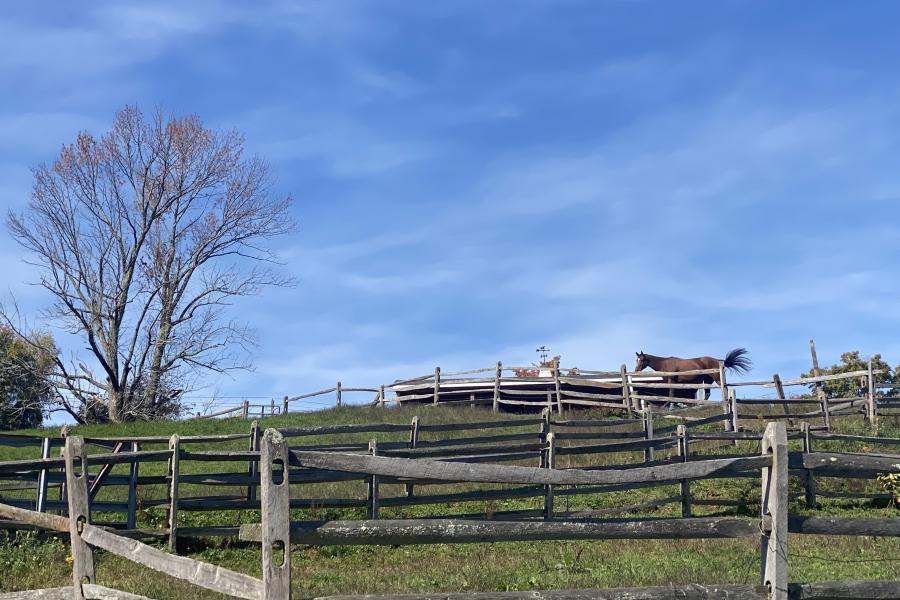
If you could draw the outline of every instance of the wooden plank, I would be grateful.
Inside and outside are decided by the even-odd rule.
[[[798,583],[790,585],[790,600],[848,600],[852,599],[869,600],[900,600],[900,581],[844,581],[836,582]]]
[[[47,499],[48,485],[48,469],[43,469],[39,472],[37,484],[36,508],[37,512],[45,512]],[[51,441],[49,437],[44,437],[41,442],[41,459],[46,459],[50,458]]]
[[[674,447],[677,444],[675,438],[658,438],[656,439],[626,441],[620,442],[585,445],[577,445],[561,447],[557,449],[557,455],[579,455],[596,453],[623,452],[644,451],[645,457],[644,456],[645,464],[654,461],[652,453],[648,456],[647,451],[650,449],[662,449]]]
[[[90,584],[84,586],[87,597],[93,600],[150,600],[149,598],[139,595],[94,584]]]
[[[85,598],[83,584],[95,583],[95,570],[92,550],[84,536],[84,530],[90,526],[90,504],[88,488],[88,461],[83,438],[79,436],[68,436],[65,441],[64,456],[66,467],[67,493],[71,557],[72,555],[73,598],[80,599]]]
[[[47,529],[60,532],[70,532],[69,518],[61,516],[38,512],[22,508],[16,507],[6,503],[0,503],[0,517],[21,523],[32,525],[43,529]]]
[[[508,434],[492,436],[484,436],[461,438],[449,438],[438,440],[416,440],[415,448],[429,448],[478,444],[482,443],[489,444],[504,442],[526,440],[533,440],[539,438],[539,433],[533,432],[526,433]],[[384,448],[385,444],[380,442],[379,447]],[[413,448],[410,444],[407,448]]]
[[[386,433],[405,432],[409,429],[408,425],[397,423],[367,423],[363,424],[353,424],[337,425],[317,427],[293,427],[277,428],[284,438],[307,436],[317,436],[337,434],[368,433],[376,432],[379,433]]]
[[[769,600],[788,600],[788,491],[789,479],[786,429],[783,423],[769,423],[762,440],[762,453],[771,457],[771,466],[763,468],[761,514],[764,520],[768,517],[771,523],[770,529],[762,533],[761,540],[761,566],[762,584],[769,588]]]
[[[89,487],[89,498],[93,501],[103,484],[109,475],[113,467],[112,463],[104,463],[101,469],[95,476]],[[121,441],[117,441],[112,448],[112,453],[117,454],[121,452],[125,445],[125,442]]]
[[[456,423],[438,424],[420,424],[419,427],[420,432],[424,431],[433,432],[441,432],[490,429],[495,428],[510,428],[540,425],[542,421],[540,418],[517,419],[511,418],[499,421]],[[406,431],[409,427],[404,425],[402,430]]]
[[[551,420],[551,424],[555,427],[590,428],[599,428],[612,427],[638,423],[642,423],[644,419],[638,418],[619,419],[590,420]]]
[[[900,518],[873,518],[821,517],[792,515],[788,519],[788,529],[790,533],[820,535],[862,536],[895,537],[900,536]]]
[[[287,444],[281,434],[276,429],[267,429],[262,438],[260,467],[262,520],[261,529],[263,576],[263,591],[262,600],[290,600],[291,578],[290,543],[290,497],[288,471],[289,466]]]
[[[220,567],[185,557],[169,554],[135,540],[126,538],[92,525],[85,525],[82,536],[87,543],[162,573],[217,592],[251,600],[258,600],[262,593],[262,582],[255,578]]]
[[[73,589],[70,585],[66,587],[49,588],[34,590],[30,590],[4,593],[0,593],[0,600],[71,600],[73,597]]]
[[[846,472],[854,473],[856,477],[872,477],[882,473],[900,472],[900,456],[889,455],[814,452],[801,455],[795,454],[791,456],[791,468],[798,468],[814,470],[824,474],[833,473],[840,474]]]
[[[622,470],[603,471],[543,469],[533,467],[480,464],[464,464],[448,461],[414,460],[396,458],[338,454],[302,451],[291,451],[292,462],[302,467],[415,479],[424,479],[438,481],[566,485],[624,483],[648,481],[677,481],[681,479],[697,479],[718,474],[723,475],[760,468],[771,464],[771,458],[767,456],[725,459]]]
[[[291,523],[291,543],[321,545],[394,545],[559,540],[640,539],[695,539],[748,537],[759,534],[759,525],[756,521],[727,517],[705,517],[688,519],[667,519],[588,521],[476,521],[453,519],[415,519],[364,521],[303,521]],[[239,538],[246,541],[261,541],[260,524],[241,525]]]
[[[713,585],[687,584],[681,585],[625,588],[529,591],[440,593],[424,594],[391,594],[344,596],[324,596],[313,600],[762,600],[766,597],[762,587],[744,584]]]

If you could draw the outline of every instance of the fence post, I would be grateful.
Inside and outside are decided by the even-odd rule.
[[[545,485],[544,508],[544,512],[543,516],[545,520],[552,520],[554,517],[554,485]],[[555,435],[550,431],[546,436],[546,469],[555,469]]]
[[[249,400],[245,399],[242,404],[242,418],[245,419],[249,418]]]
[[[654,439],[654,433],[652,411],[652,405],[647,404],[644,410],[644,420],[643,424],[646,440],[651,441]],[[654,461],[654,449],[651,445],[644,449],[644,461],[648,463]]]
[[[72,559],[74,597],[80,599],[85,597],[82,585],[86,583],[91,584],[95,582],[95,574],[93,556],[91,548],[82,538],[83,524],[90,523],[90,514],[88,484],[88,468],[87,457],[82,436],[66,436],[64,451],[66,474],[71,553]]]
[[[873,370],[873,363],[871,358],[869,358],[867,366],[868,373],[867,376],[868,385],[867,402],[867,419],[870,424],[874,424],[877,414],[874,377]]]
[[[804,476],[805,498],[806,506],[810,508],[814,508],[816,504],[816,485],[813,471],[807,469]],[[803,436],[803,453],[806,454],[812,452],[812,442],[810,426],[808,422],[800,422],[800,430]]]
[[[367,493],[367,517],[370,519],[377,519],[379,510],[379,488],[378,477],[375,475],[371,475],[368,480]],[[377,456],[377,441],[373,438],[369,443],[369,454],[372,456]]]
[[[496,367],[492,408],[493,412],[499,412],[499,403],[500,389],[501,379],[502,365],[501,361],[498,361]]]
[[[43,513],[46,509],[46,503],[48,488],[48,469],[44,468],[39,473],[37,483],[37,493],[35,511]],[[41,458],[46,459],[50,457],[51,441],[49,437],[43,437],[41,444]]]
[[[688,432],[686,426],[682,424],[676,427],[678,440],[677,447],[677,455],[681,458],[681,462],[688,462],[689,458],[689,443]],[[687,518],[691,517],[692,509],[692,502],[690,487],[690,480],[680,480],[680,489],[682,517]]]
[[[559,365],[559,361],[555,361],[555,365],[553,371],[556,399],[557,410],[558,414],[562,414],[563,408],[561,394],[560,371]]]
[[[282,409],[281,414],[284,415],[288,414],[289,410],[289,397],[285,395],[283,398],[282,403]]]
[[[550,409],[546,406],[542,411],[540,416],[542,420],[539,431],[539,442],[541,445],[541,452],[539,460],[539,468],[547,468],[547,437],[550,432]]]
[[[170,502],[168,519],[169,529],[169,538],[168,543],[170,551],[174,552],[176,550],[177,538],[177,529],[179,490],[180,452],[180,439],[177,433],[170,438],[169,447],[172,453],[170,461],[170,489],[169,496]]]
[[[410,436],[408,446],[411,449],[415,449],[417,445],[419,433],[419,416],[413,416],[411,423]],[[411,498],[414,494],[414,483],[406,483],[406,496]]]
[[[821,381],[817,381],[815,385],[816,395],[820,402],[820,407],[824,415],[825,426],[827,431],[830,431],[830,408],[826,392]],[[814,340],[810,338],[810,347],[812,363],[812,372],[813,376],[817,377],[821,375]]]
[[[622,383],[622,393],[623,403],[627,411],[629,417],[633,417],[633,403],[631,398],[630,389],[628,382],[627,369],[625,364],[621,364],[620,368],[620,372]]]
[[[259,467],[259,463],[252,458],[248,460],[248,475],[250,480],[247,487],[247,500],[251,502],[255,501],[257,497],[256,492],[256,482],[258,479]],[[249,451],[257,453],[260,449],[260,437],[259,422],[255,420],[251,422],[249,437]]]
[[[379,389],[378,398],[378,403],[379,407],[384,407],[385,403],[385,387],[384,385],[380,385]]]
[[[65,467],[63,467],[60,472],[63,480],[59,487],[59,494],[58,498],[61,504],[67,502],[67,482],[65,476]],[[61,428],[60,435],[63,444],[59,451],[60,457],[65,457],[65,441],[70,433],[70,425],[65,425]],[[66,509],[61,509],[55,512],[60,515],[66,514]]]
[[[830,405],[827,394],[823,388],[817,387],[816,393],[819,400],[821,409],[824,415],[826,431],[830,431],[831,425]]]
[[[728,393],[728,405],[730,413],[731,431],[737,432],[740,431],[739,423],[738,402],[736,395],[736,390],[732,388]],[[728,424],[726,421],[726,432],[728,429]],[[736,439],[734,445],[738,445]]]
[[[762,472],[762,489],[761,516],[764,521],[768,518],[771,526],[763,528],[761,538],[761,582],[769,589],[769,600],[788,600],[788,568],[787,555],[788,533],[788,458],[786,428],[783,422],[770,422],[767,426],[762,441],[762,453],[770,455],[772,459],[771,467],[763,467]]]
[[[290,600],[291,567],[290,554],[290,505],[288,449],[282,436],[276,429],[267,429],[263,435],[260,460],[261,486],[263,586],[262,600]]]
[[[437,405],[439,402],[440,391],[441,375],[441,371],[440,367],[435,367],[434,374],[433,397],[433,404]]]
[[[724,361],[718,361],[719,377],[719,383],[723,407],[723,413],[728,414],[730,403],[728,399],[729,397],[727,390],[726,370],[724,365]],[[726,431],[733,431],[733,424],[734,416],[731,421],[726,420]]]
[[[128,496],[127,501],[128,505],[127,510],[127,528],[132,529],[136,528],[136,517],[137,489],[139,473],[139,462],[136,460],[130,464],[129,475]],[[140,451],[140,444],[137,442],[131,442],[131,451],[134,453]]]
[[[335,388],[336,400],[336,406],[338,407],[342,406],[342,385],[340,381],[338,381]]]
[[[772,377],[776,392],[777,398],[780,400],[786,400],[786,398],[782,381],[779,375],[776,373]],[[787,405],[781,402],[782,411],[784,415],[788,415],[789,411]],[[791,420],[791,426],[793,423]]]

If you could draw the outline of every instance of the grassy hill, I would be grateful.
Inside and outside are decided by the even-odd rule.
[[[758,581],[758,543],[753,539],[732,540],[545,542],[384,547],[295,547],[292,564],[295,596],[391,592],[479,591],[649,585],[677,582],[740,583]],[[791,580],[798,581],[853,579],[900,579],[900,539],[791,536]],[[66,541],[24,533],[12,538],[0,532],[0,592],[70,584]],[[491,430],[492,435],[515,430],[515,421],[532,416],[501,415],[478,409],[421,406],[385,409],[347,407],[262,420],[261,427],[287,427],[376,422],[407,423],[417,414],[423,423],[471,422],[506,419],[511,427]],[[179,582],[99,551],[96,555],[98,583],[157,598],[214,598],[218,595]],[[75,432],[86,437],[197,435],[248,432],[249,422],[233,419],[76,427]],[[260,547],[230,539],[183,542],[180,553],[260,577]],[[760,482],[754,478],[695,482],[692,489],[696,499],[746,499],[748,508],[695,506],[696,515],[757,514]],[[540,508],[540,497],[509,500],[383,508],[382,518],[418,517]],[[615,493],[557,497],[558,511],[612,509],[677,494],[677,485]],[[899,516],[897,509],[883,501],[823,498],[817,509],[807,509],[799,499],[792,502],[792,513]],[[259,511],[228,511],[181,512],[181,526],[259,522]],[[366,497],[360,481],[294,486],[293,497]],[[557,467],[580,466],[640,461],[640,453],[561,457]],[[376,436],[380,442],[406,439],[408,434],[353,434],[303,439],[303,444],[365,441]],[[365,518],[363,508],[296,510],[293,518]],[[704,443],[697,448],[704,454],[758,452],[758,442],[740,442],[738,446]],[[852,480],[821,481],[822,489],[857,491],[878,489],[875,484]],[[138,527],[164,527],[165,512],[157,506],[140,510]],[[815,449],[892,452],[873,445],[824,442]],[[235,464],[182,462],[188,472],[235,471]],[[861,418],[838,419],[837,432],[871,434]],[[37,449],[0,447],[0,460],[35,458]],[[681,516],[677,503],[639,513],[645,516]],[[900,437],[897,418],[882,420],[879,435]],[[140,500],[165,497],[163,486],[141,486]],[[165,463],[142,465],[141,475],[164,475]],[[103,489],[97,501],[121,499],[124,488]],[[461,491],[484,485],[427,486],[429,491]],[[184,487],[182,497],[211,493],[199,485]],[[382,496],[401,495],[400,486],[384,486]],[[246,439],[213,447],[246,449]],[[97,513],[94,521],[121,517]],[[28,433],[57,434],[56,429]],[[620,426],[622,431],[635,428],[635,424]],[[229,493],[229,489],[216,488],[215,493]],[[122,465],[114,473],[127,472]],[[589,418],[588,412],[574,418]],[[204,449],[204,443],[189,448]]]

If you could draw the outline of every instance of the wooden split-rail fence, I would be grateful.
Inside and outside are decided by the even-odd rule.
[[[759,455],[721,458],[626,469],[562,469],[444,461],[292,449],[283,433],[270,428],[263,433],[257,455],[260,491],[261,523],[240,525],[240,539],[262,543],[262,579],[166,552],[93,523],[90,513],[88,463],[96,458],[86,453],[86,440],[78,436],[67,436],[63,456],[67,487],[67,516],[47,514],[0,503],[0,517],[35,527],[69,534],[74,578],[71,586],[1,595],[0,600],[34,598],[143,598],[101,586],[96,580],[92,549],[98,548],[165,574],[232,597],[265,600],[289,600],[292,596],[291,545],[389,545],[515,541],[632,539],[712,539],[754,537],[760,540],[760,579],[758,584],[684,585],[606,590],[571,590],[439,595],[447,598],[475,600],[553,598],[561,600],[595,598],[785,600],[789,599],[859,598],[900,599],[900,581],[789,582],[788,561],[791,535],[900,536],[900,518],[827,518],[789,515],[789,478],[792,467],[828,476],[851,471],[877,473],[886,469],[885,456],[790,453],[785,423],[769,423],[762,435]],[[724,517],[594,520],[565,519],[497,521],[458,519],[291,521],[292,487],[310,473],[322,472],[417,484],[466,482],[556,488],[560,486],[615,486],[686,482],[734,476],[759,477],[761,498],[759,516],[754,519]],[[435,594],[378,596],[385,600],[435,597]],[[103,461],[122,456],[110,453],[98,458]],[[128,460],[151,458],[132,454]]]
[[[782,419],[807,420],[816,428],[829,430],[833,418],[862,414],[872,423],[879,416],[900,415],[900,385],[877,381],[883,371],[873,368],[871,359],[865,370],[823,375],[818,368],[814,345],[811,344],[815,376],[784,380],[776,373],[769,379],[738,381],[729,379],[723,362],[717,368],[677,372],[640,371],[630,373],[623,364],[618,371],[600,371],[571,368],[506,366],[500,361],[493,367],[456,372],[443,372],[439,366],[430,374],[374,387],[344,387],[340,381],[333,387],[295,396],[285,396],[280,403],[252,404],[246,399],[242,404],[205,415],[200,418],[227,417],[252,418],[288,414],[312,399],[333,398],[334,406],[342,406],[348,393],[365,393],[364,402],[376,406],[413,404],[489,406],[495,411],[539,411],[545,408],[561,414],[564,410],[598,408],[633,416],[648,406],[668,409],[719,406],[729,417],[726,426],[730,431],[740,431],[743,421],[763,422]],[[855,393],[847,397],[828,397],[826,383],[851,380]],[[672,383],[673,378],[689,376],[715,376],[720,383]],[[740,393],[744,389],[765,391],[765,397],[756,391],[743,398]],[[715,388],[720,399],[707,399]],[[791,388],[803,388],[800,394],[791,395]]]
[[[727,413],[699,416],[695,411],[674,415],[647,406],[638,417],[611,419],[564,419],[545,410],[541,416],[465,423],[429,423],[417,416],[408,423],[377,423],[281,428],[281,436],[293,440],[296,451],[367,454],[388,457],[449,462],[530,464],[543,468],[566,466],[625,469],[670,465],[714,458],[747,456],[738,452],[738,445],[762,440],[761,431],[710,431],[729,420]],[[179,514],[201,511],[236,511],[260,508],[258,468],[261,432],[257,422],[252,422],[248,433],[227,435],[111,438],[85,438],[85,444],[100,451],[90,455],[89,510],[105,515],[103,523],[137,535],[166,537],[173,548],[179,536],[234,535],[234,526],[228,523],[201,528],[180,526]],[[693,498],[690,482],[681,482],[679,492],[643,503],[591,511],[567,511],[558,511],[553,498],[618,491],[621,487],[580,487],[552,489],[542,486],[421,493],[413,483],[319,470],[291,473],[292,483],[320,484],[350,482],[347,497],[336,497],[333,488],[324,496],[294,497],[291,507],[311,509],[363,509],[374,520],[382,509],[453,503],[469,508],[471,502],[494,503],[511,499],[544,498],[543,507],[506,511],[490,510],[491,518],[552,518],[638,512],[680,502],[682,515],[692,516],[694,506],[746,506],[747,498]],[[67,439],[0,435],[0,444],[39,447],[40,458],[0,462],[0,501],[42,513],[64,511],[69,507],[65,496],[67,481],[64,460],[50,455]],[[885,437],[842,435],[819,430],[805,421],[789,431],[788,438],[801,444],[803,453],[810,454],[839,442],[874,448],[897,448],[900,440]],[[813,474],[799,467],[795,473],[803,480],[806,502],[813,507],[819,498],[854,498],[868,500],[891,500],[888,491],[828,481],[829,485],[817,485]],[[140,510],[164,509],[168,526],[158,530],[137,529]],[[383,494],[383,485],[402,484],[400,495]],[[469,518],[484,517],[485,511],[458,515]],[[15,523],[0,523],[0,527],[16,527]],[[842,478],[858,477],[848,470]],[[732,454],[722,455],[724,444]],[[352,485],[363,486],[355,495]]]

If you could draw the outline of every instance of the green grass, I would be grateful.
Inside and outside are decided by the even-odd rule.
[[[391,592],[481,591],[624,586],[675,583],[744,583],[758,580],[758,545],[755,539],[733,540],[551,542],[375,547],[294,547],[292,564],[294,596]],[[900,539],[791,536],[791,581],[900,578]],[[68,547],[58,539],[23,534],[0,539],[0,592],[69,584]],[[422,424],[498,420],[489,410],[419,406],[387,409],[343,408],[262,420],[261,427],[305,426],[373,422],[407,423],[418,413]],[[158,598],[214,598],[219,596],[150,571],[107,553],[96,551],[97,583]],[[75,433],[89,437],[193,435],[248,432],[249,423],[239,419],[78,427]],[[255,576],[260,576],[260,547],[230,539],[182,542],[179,553]],[[740,498],[752,503],[746,508],[695,506],[697,516],[734,514],[752,516],[758,513],[759,479],[696,481],[691,486],[695,499]],[[382,518],[441,516],[470,512],[484,513],[542,507],[542,498],[427,505],[381,509]],[[604,509],[676,495],[678,486],[662,486],[636,491],[556,497],[557,512]],[[899,516],[897,509],[879,501],[821,499],[818,508],[806,509],[801,498],[790,503],[793,514]],[[180,512],[180,526],[231,524],[260,521],[258,511]],[[293,486],[292,497],[366,497],[361,481]],[[558,468],[641,461],[642,452],[611,455],[559,457]],[[292,444],[368,441],[406,440],[407,433],[365,434],[292,439]],[[736,445],[700,441],[691,449],[705,454],[759,452],[758,442],[740,442]],[[816,443],[816,450],[900,453],[900,448],[828,441]],[[878,491],[875,481],[818,479],[820,490]],[[245,464],[182,461],[182,472],[245,472]],[[363,509],[294,510],[294,518],[365,518]],[[208,488],[185,485],[180,496],[246,493],[243,487]],[[872,435],[867,425],[855,417],[835,420],[836,432]],[[418,495],[498,487],[472,484],[415,487]],[[138,527],[163,527],[166,515],[161,508],[141,509]],[[0,460],[37,457],[37,448],[0,448]],[[674,504],[632,515],[637,516],[680,516],[680,505]],[[878,424],[880,436],[900,436],[900,422],[894,417]],[[187,446],[191,449],[246,449],[245,439],[225,444]],[[164,498],[163,486],[141,486],[139,499]],[[96,500],[122,501],[125,487],[104,489]],[[141,475],[164,475],[165,463],[141,465]],[[489,434],[524,431],[512,427],[515,420],[532,416],[501,415],[510,421],[511,428],[490,430]],[[382,485],[382,497],[402,495],[402,487]],[[121,515],[94,514],[95,521],[122,519]],[[0,492],[5,497],[32,497],[30,492]],[[440,435],[471,436],[477,432],[454,432]],[[801,493],[800,481],[792,481],[792,492]],[[671,420],[657,419],[657,427],[672,424]],[[632,423],[614,429],[635,430]],[[114,472],[122,475],[128,470],[121,465]],[[589,418],[590,413],[578,413],[574,418]],[[424,431],[419,439],[435,439]],[[537,432],[537,425],[524,430]],[[29,433],[59,433],[49,430]]]

